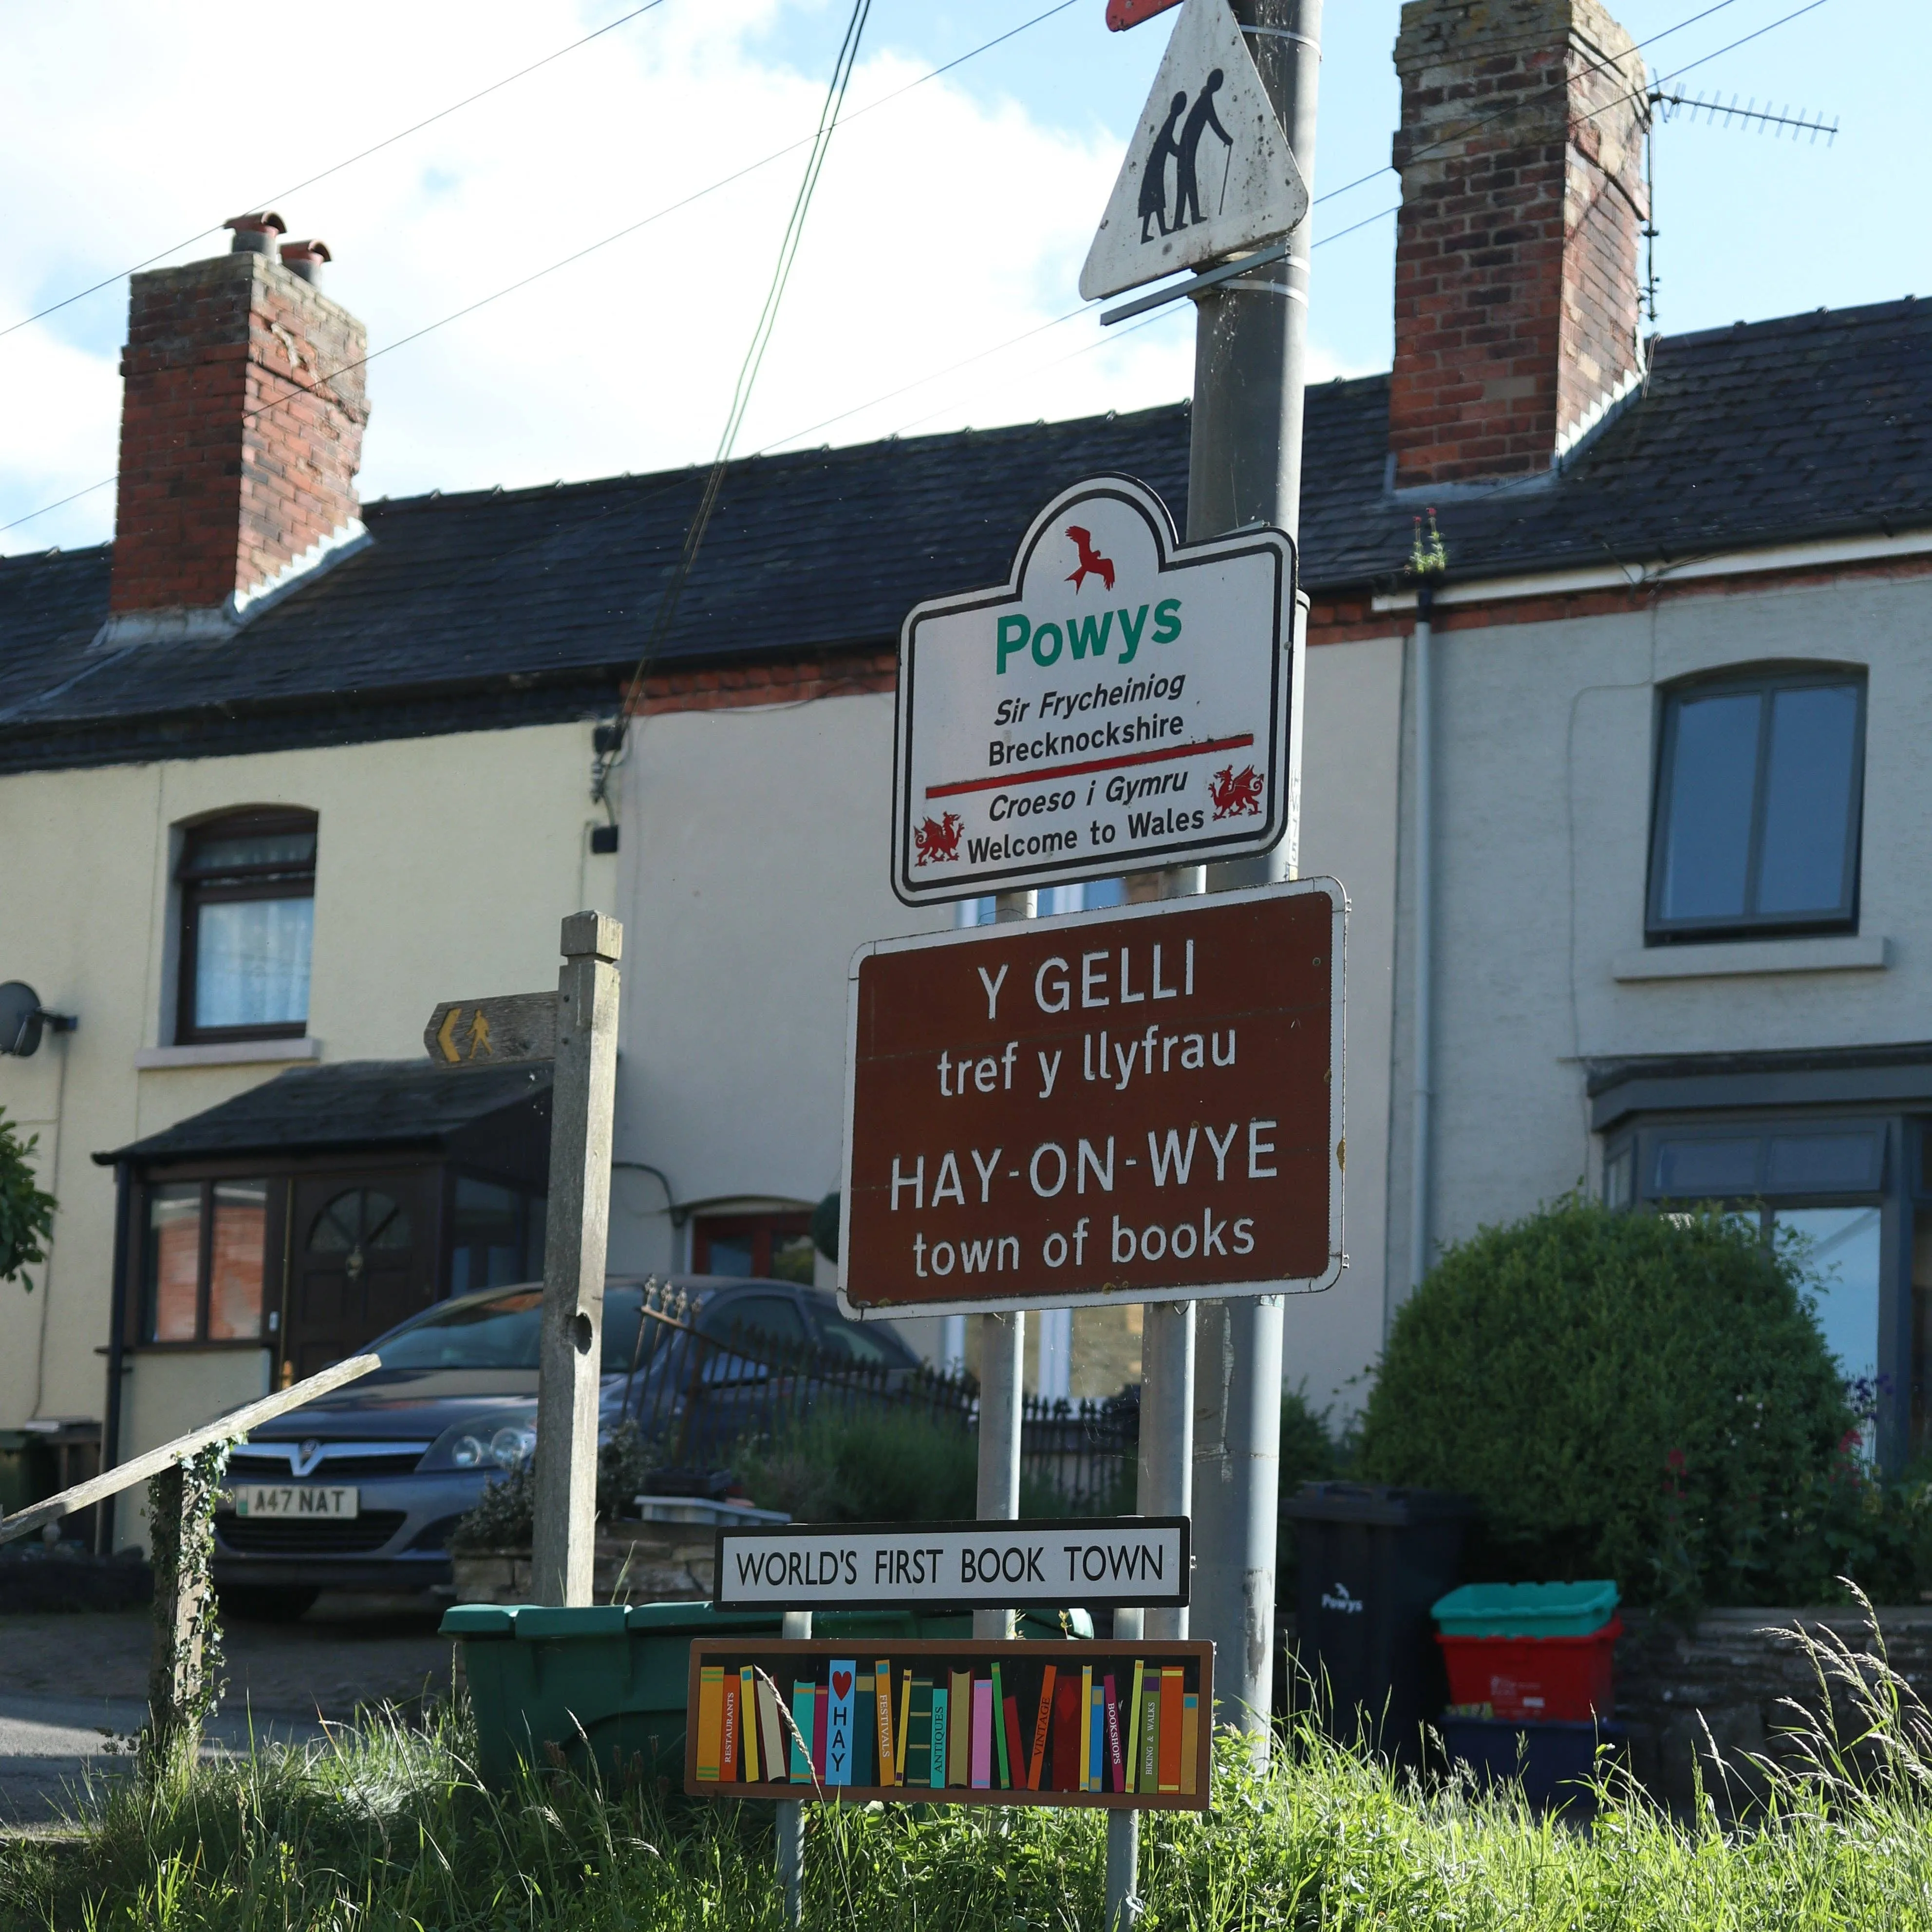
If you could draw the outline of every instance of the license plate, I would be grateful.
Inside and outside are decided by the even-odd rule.
[[[284,1486],[250,1484],[234,1486],[226,1492],[226,1501],[238,1516],[353,1519],[359,1514],[359,1492],[356,1486]]]

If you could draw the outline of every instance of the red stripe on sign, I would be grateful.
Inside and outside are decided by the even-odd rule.
[[[1132,27],[1180,3],[1178,0],[1108,0],[1106,17],[1108,28],[1116,32]]]
[[[1246,748],[1255,743],[1254,734],[1250,733],[1118,757],[1076,763],[1003,776],[928,787],[925,795],[931,800],[1197,756]]]

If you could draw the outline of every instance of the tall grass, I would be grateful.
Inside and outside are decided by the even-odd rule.
[[[1424,1789],[1304,1728],[1261,1775],[1230,1745],[1219,1756],[1213,1813],[1143,1819],[1142,1870],[1146,1928],[1303,1928],[1314,1932],[1795,1932],[1932,1927],[1932,1724],[1883,1657],[1818,1642],[1812,1660],[1840,1714],[1800,1723],[1777,1760],[1757,1767],[1761,1806],[1746,1825],[1726,1825],[1708,1798],[1688,1820],[1672,1820],[1630,1789],[1606,1786],[1593,1824],[1550,1820],[1454,1780]],[[770,1809],[598,1790],[563,1774],[535,1773],[514,1793],[485,1792],[465,1769],[468,1740],[452,1719],[419,1731],[380,1718],[328,1748],[268,1751],[99,1793],[97,1828],[69,1848],[17,1840],[0,1849],[0,1925],[250,1932],[324,1928],[508,1932],[510,1928],[776,1928],[781,1922]],[[1094,1814],[814,1808],[808,1811],[806,1924],[883,1932],[1100,1927],[1104,1831]]]

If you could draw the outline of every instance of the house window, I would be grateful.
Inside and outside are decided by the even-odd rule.
[[[194,826],[186,834],[178,874],[182,912],[177,1039],[182,1042],[301,1036],[306,1030],[308,1011],[316,835],[316,818],[310,813],[266,811],[234,814]]]
[[[256,1342],[262,1336],[269,1188],[266,1180],[224,1179],[160,1184],[148,1188],[141,1334],[149,1342]]]
[[[455,1294],[542,1279],[546,1198],[515,1188],[460,1174],[454,1183],[450,1292]]]
[[[698,1274],[783,1280],[809,1285],[815,1276],[810,1211],[806,1210],[752,1215],[700,1216],[692,1222],[692,1269]]]
[[[1653,944],[1745,935],[1850,929],[1856,926],[1864,729],[1864,680],[1842,673],[1790,673],[1695,685],[1668,694],[1663,716],[1651,860],[1647,938]]]
[[[1826,1343],[1858,1403],[1869,1412],[1887,1382],[1895,1377],[1895,1350],[1886,1342],[1883,1288],[1885,1218],[1898,1186],[1888,1184],[1888,1126],[1882,1120],[1835,1117],[1774,1119],[1740,1116],[1642,1128],[1606,1150],[1606,1201],[1614,1207],[1640,1202],[1670,1212],[1714,1204],[1792,1261]],[[1868,1453],[1876,1448],[1876,1432],[1867,1431]]]

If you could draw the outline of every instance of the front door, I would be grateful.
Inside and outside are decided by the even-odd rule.
[[[352,1354],[372,1339],[430,1304],[434,1296],[433,1258],[422,1173],[393,1171],[368,1176],[330,1175],[304,1178],[296,1183],[294,1240],[286,1359],[298,1380]]]

